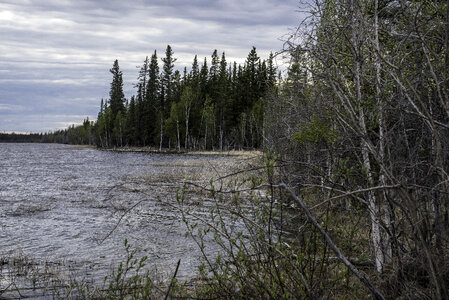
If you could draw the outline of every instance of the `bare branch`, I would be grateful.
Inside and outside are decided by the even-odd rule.
[[[319,231],[323,236],[328,244],[337,256],[338,260],[348,267],[351,272],[369,289],[375,298],[381,300],[385,300],[385,298],[381,292],[366,278],[365,274],[358,270],[342,253],[329,236],[323,229],[319,224],[308,208],[302,200],[296,196],[294,192],[288,187],[284,183],[280,183],[279,187],[287,191],[290,195],[301,207],[304,211],[306,215],[311,222]]]

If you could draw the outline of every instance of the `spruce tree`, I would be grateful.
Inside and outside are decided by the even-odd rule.
[[[148,137],[149,142],[155,142],[153,137],[160,125],[159,118],[157,118],[157,113],[163,109],[160,105],[160,79],[158,61],[156,49],[151,57],[149,68],[148,82],[146,88],[145,108],[144,129],[144,135]]]
[[[150,63],[148,57],[149,56],[147,56],[143,64],[140,68],[140,69],[138,77],[138,82],[136,86],[134,87],[138,87],[139,85],[139,83],[142,87],[142,88],[139,93],[139,94],[143,100],[144,99],[146,98],[146,88],[148,79]]]
[[[247,98],[246,109],[250,109],[254,103],[258,100],[259,96],[258,76],[258,72],[260,61],[254,46],[248,55],[246,62],[246,76],[248,87],[247,85],[248,93]]]
[[[219,64],[219,71],[215,85],[214,91],[216,91],[215,98],[216,96],[217,118],[219,122],[218,126],[219,136],[219,147],[222,152],[224,145],[225,134],[226,128],[226,112],[228,103],[228,83],[227,64],[224,51],[222,54],[221,60]]]
[[[123,91],[123,84],[122,73],[120,70],[118,60],[115,60],[113,66],[110,70],[113,76],[112,82],[111,83],[111,87],[109,95],[110,96],[109,105],[114,119],[119,111],[124,112],[124,107],[125,97]]]
[[[209,73],[210,77],[212,82],[215,82],[217,78],[219,70],[219,63],[220,61],[218,55],[217,50],[215,49],[212,54],[211,59],[211,65]]]
[[[200,73],[200,84],[201,94],[201,98],[205,100],[207,92],[207,85],[209,77],[209,73],[208,69],[207,60],[205,56],[204,60]]]
[[[277,70],[274,64],[274,56],[272,52],[271,51],[267,62],[267,84],[269,88],[275,87],[276,83]]]
[[[193,63],[192,62],[191,76],[193,79],[197,77],[198,75],[199,77],[199,69],[197,55],[195,55]]]
[[[136,145],[140,145],[145,146],[146,144],[146,136],[144,135],[144,131],[145,109],[145,97],[144,99],[145,91],[144,93],[145,88],[143,87],[143,83],[139,83],[138,86],[138,92],[136,102],[135,104],[136,108],[136,125],[135,129],[136,131],[136,137],[135,141]]]
[[[172,100],[173,89],[172,86],[173,82],[173,78],[174,62],[176,62],[176,58],[173,57],[173,52],[171,46],[167,45],[164,58],[162,58],[163,64],[162,76],[161,77],[162,81],[162,85],[164,89],[163,100],[164,98],[164,111],[166,116],[168,116],[170,109],[170,103]]]
[[[161,78],[160,109],[161,107],[160,116],[160,143],[159,148],[162,149],[162,145],[164,141],[163,134],[163,126],[164,120],[169,118],[171,106],[173,99],[173,75],[174,63],[177,59],[173,57],[173,51],[170,45],[167,45],[164,58],[162,58],[163,64]]]
[[[127,112],[126,121],[126,137],[129,145],[135,145],[138,138],[136,129],[137,127],[137,123],[136,121],[138,117],[137,118],[136,109],[135,98],[136,97],[132,96],[129,104],[129,108]]]

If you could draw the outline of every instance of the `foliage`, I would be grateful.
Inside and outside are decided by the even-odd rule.
[[[180,71],[176,69],[173,49],[168,44],[160,69],[156,49],[149,60],[147,56],[139,70],[136,95],[127,100],[123,91],[123,75],[120,69],[118,60],[115,60],[111,69],[112,79],[110,86],[109,99],[101,100],[100,108],[96,122],[81,126],[71,126],[65,130],[57,130],[32,139],[33,141],[78,144],[90,144],[105,148],[120,146],[129,146],[172,147],[190,149],[229,149],[258,148],[262,147],[265,121],[263,98],[268,94],[277,92],[276,68],[273,63],[274,57],[272,53],[267,61],[260,59],[254,46],[243,65],[228,64],[224,51],[219,57],[218,51],[214,50],[211,57],[210,69],[206,57],[200,67],[196,55],[189,73],[186,67],[182,77]],[[25,139],[16,135],[15,139]]]
[[[446,28],[449,12],[447,4],[442,2],[388,1],[316,1],[307,3],[312,6],[308,16],[286,41],[286,56],[291,62],[287,78],[277,96],[267,97],[265,104],[267,120],[267,140],[282,157],[281,179],[295,189],[301,199],[309,199],[311,208],[326,204],[333,208],[327,219],[337,219],[344,214],[356,214],[360,221],[356,227],[368,240],[354,248],[343,247],[339,239],[337,245],[346,250],[359,249],[361,253],[354,253],[356,259],[369,258],[375,264],[366,271],[371,279],[387,298],[422,299],[445,299],[449,297],[447,269],[449,264],[448,221],[448,171],[449,127],[448,34]],[[343,227],[342,223],[329,222],[326,230],[332,235]]]
[[[2,258],[2,267],[0,270],[0,278],[2,281],[2,286],[0,286],[0,296],[10,297],[18,294],[19,298],[38,297],[57,299],[148,299],[160,296],[160,291],[156,289],[154,278],[150,273],[147,266],[147,256],[137,257],[137,250],[132,248],[126,239],[124,245],[126,253],[126,257],[111,274],[105,277],[103,285],[96,284],[90,279],[74,273],[68,276],[63,274],[68,273],[67,266],[62,263],[54,263],[46,262],[42,264],[35,261],[33,259],[22,254],[13,256],[9,259]],[[179,284],[174,290],[179,292],[182,288]],[[80,274],[87,271],[81,270]],[[8,286],[3,286],[5,282]]]
[[[264,171],[256,173],[250,172],[226,182],[211,180],[210,185],[207,189],[214,204],[210,209],[208,216],[194,215],[187,209],[183,210],[183,219],[188,229],[187,235],[193,237],[203,254],[204,262],[199,266],[200,280],[196,288],[195,297],[202,299],[220,298],[233,299],[244,299],[248,298],[261,299],[267,298],[274,299],[334,298],[338,297],[361,298],[366,297],[367,293],[353,275],[333,257],[330,249],[319,233],[303,214],[290,203],[288,195],[274,183],[279,179],[277,162],[281,158],[270,151],[264,157]],[[355,229],[363,217],[363,211],[337,216],[331,215],[332,207],[326,206],[316,212],[321,216],[321,222],[326,228],[340,224],[340,229],[332,235],[349,255],[363,257],[368,255],[363,247],[368,240],[367,233],[362,234]],[[188,207],[188,196],[193,187],[185,185],[178,195],[178,200],[181,207]],[[315,192],[312,197],[319,196]]]
[[[310,143],[316,145],[322,143],[331,143],[331,144],[335,143],[338,136],[337,133],[329,128],[329,122],[324,122],[317,117],[316,115],[312,115],[310,122],[303,123],[299,125],[299,130],[293,135],[293,139],[298,143]]]
[[[126,297],[132,299],[149,299],[152,294],[153,284],[148,271],[144,272],[145,265],[146,267],[147,256],[142,256],[140,259],[135,257],[137,250],[131,250],[131,247],[126,238],[124,244],[127,255],[126,261],[120,263],[116,271],[110,276],[105,278],[105,282],[108,282],[107,287],[107,292],[105,296],[106,299],[123,299]]]

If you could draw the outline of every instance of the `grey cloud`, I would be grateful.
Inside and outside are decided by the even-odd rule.
[[[107,98],[111,78],[109,71],[114,60],[118,59],[124,75],[125,93],[128,98],[135,92],[133,88],[138,72],[136,67],[156,49],[159,57],[163,56],[166,45],[170,44],[174,50],[178,68],[190,67],[194,56],[198,55],[201,62],[204,56],[209,60],[213,49],[226,52],[229,63],[236,59],[239,63],[244,61],[252,46],[256,46],[261,57],[267,57],[270,51],[278,51],[283,45],[277,39],[299,23],[295,0],[190,0],[141,0],[133,1],[111,0],[107,1],[83,0],[44,0],[40,1],[14,0],[2,0],[0,4],[0,34],[2,38],[0,49],[0,130],[14,131],[14,119],[23,132],[26,124],[32,124],[35,114],[46,115],[49,121],[44,125],[35,124],[27,130],[38,131],[50,127],[50,115],[66,116],[69,121],[81,116],[95,117],[101,97]],[[55,129],[66,122],[59,117],[53,120]]]

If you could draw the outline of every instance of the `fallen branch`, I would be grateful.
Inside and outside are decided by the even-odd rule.
[[[379,290],[367,279],[365,275],[354,266],[342,253],[329,236],[322,228],[317,221],[303,201],[297,197],[295,193],[284,183],[280,183],[279,187],[287,191],[290,195],[301,207],[304,211],[308,218],[311,222],[319,231],[323,236],[328,244],[337,256],[337,259],[347,266],[352,273],[369,289],[375,298],[381,300],[385,300],[385,298]]]

